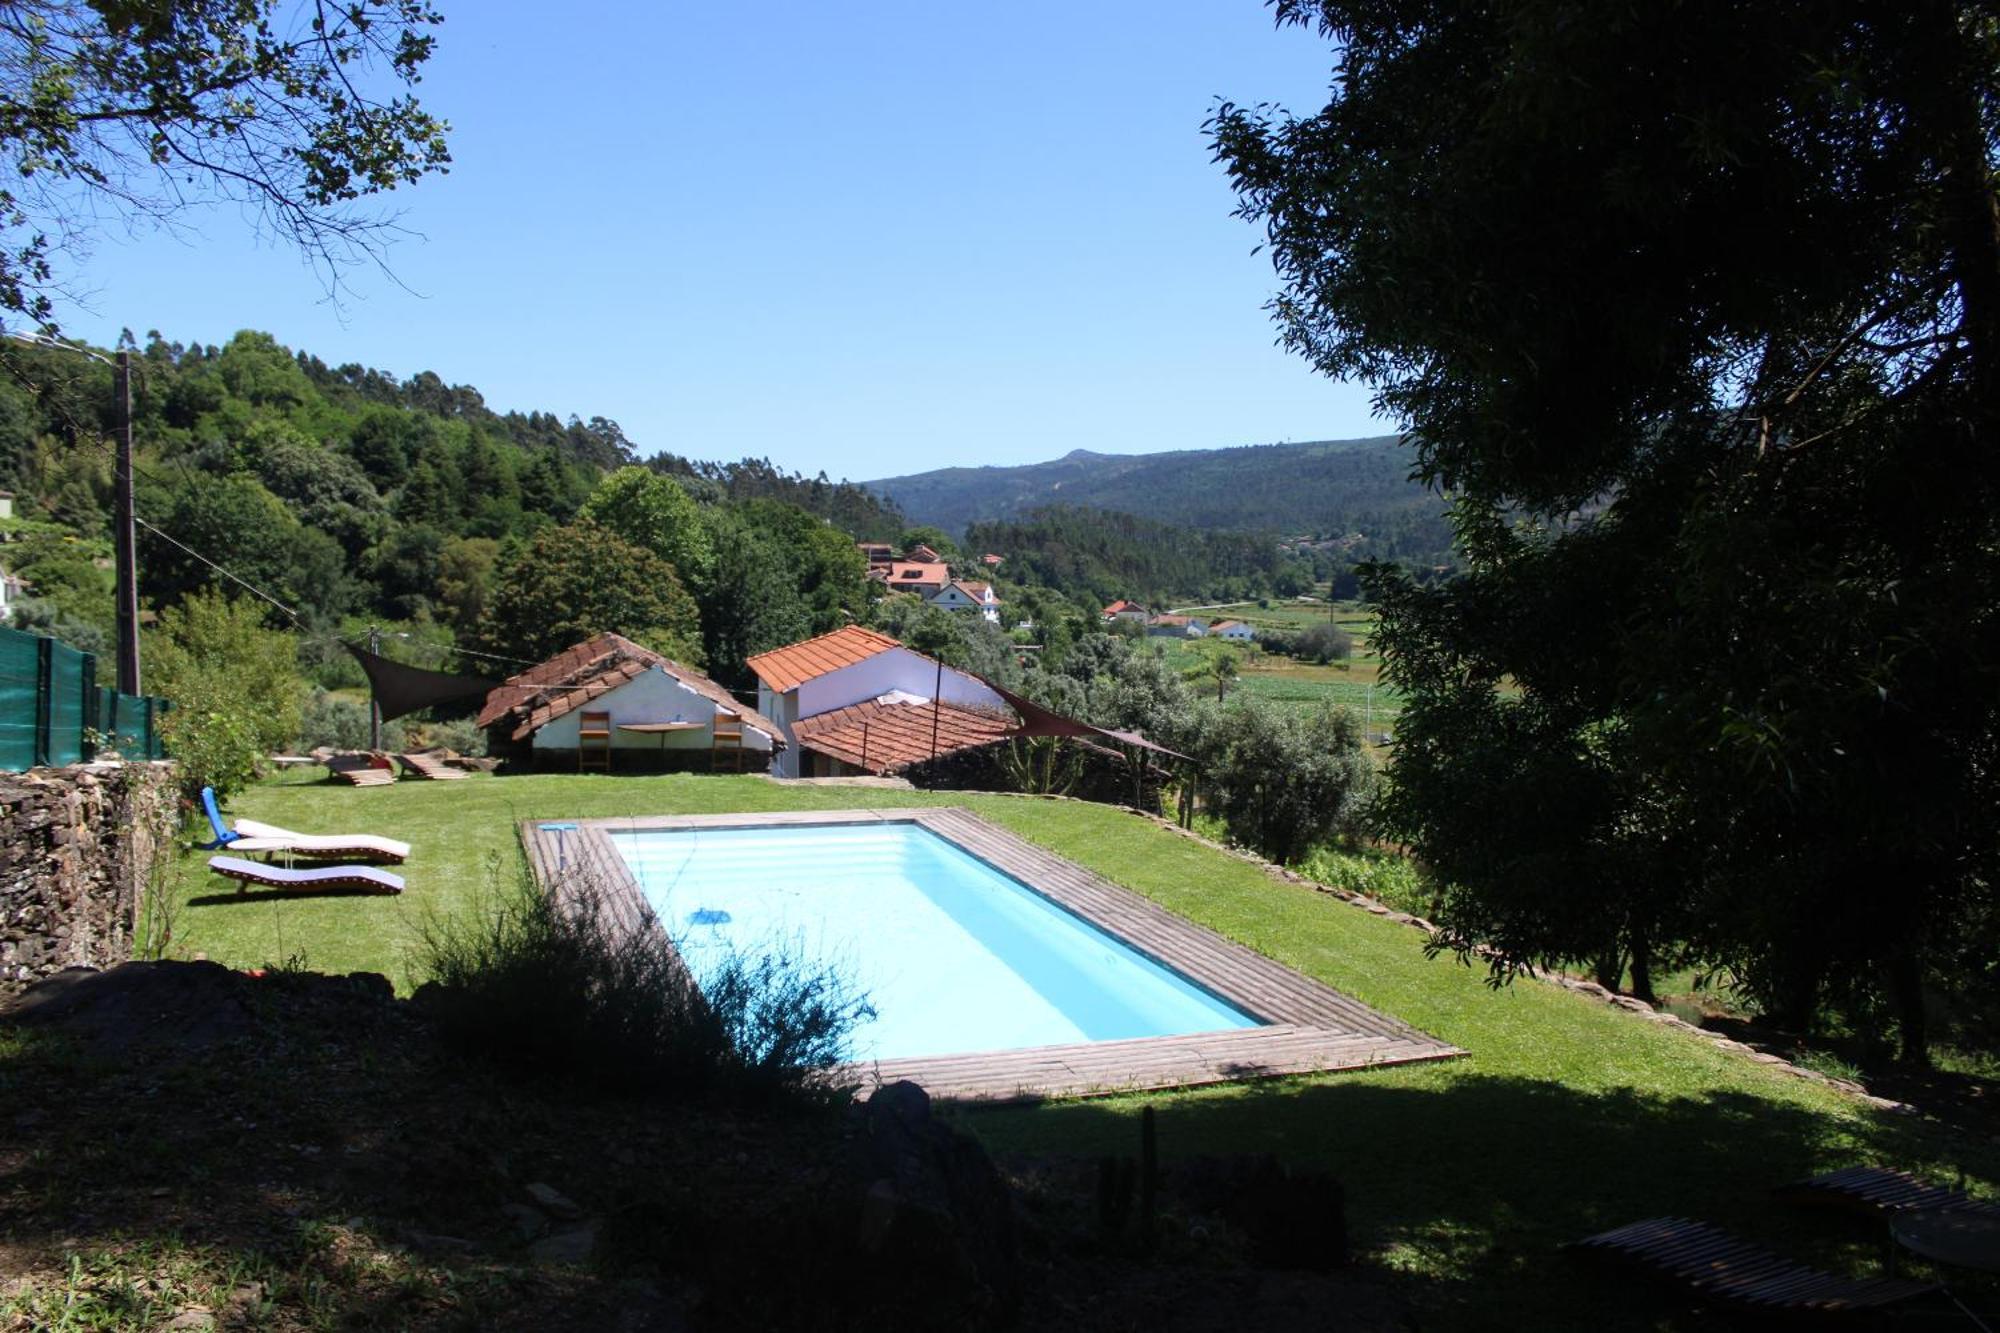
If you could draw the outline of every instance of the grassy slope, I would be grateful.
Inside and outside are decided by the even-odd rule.
[[[1640,1216],[1665,1213],[1704,1217],[1857,1272],[1880,1260],[1867,1234],[1825,1231],[1766,1201],[1769,1186],[1819,1169],[1866,1159],[1947,1174],[1965,1168],[1978,1186],[2000,1179],[1993,1149],[1947,1139],[1916,1118],[1877,1115],[1860,1103],[1551,987],[1525,982],[1494,992],[1475,969],[1423,957],[1421,937],[1107,807],[1009,798],[780,786],[756,779],[540,776],[346,791],[319,785],[259,787],[239,800],[237,813],[311,831],[368,830],[416,843],[405,897],[186,906],[178,913],[173,951],[256,965],[301,951],[316,970],[377,969],[408,986],[407,947],[427,913],[473,909],[492,864],[516,865],[514,820],[702,811],[961,803],[1026,837],[1472,1052],[1459,1063],[967,1115],[964,1121],[998,1150],[1091,1155],[1135,1151],[1138,1108],[1156,1105],[1167,1154],[1270,1153],[1329,1166],[1346,1183],[1357,1240],[1409,1273],[1428,1326],[1632,1327],[1627,1285],[1583,1280],[1553,1250],[1559,1241]],[[1643,1326],[1669,1307],[1642,1301]],[[194,872],[183,890],[211,891]]]

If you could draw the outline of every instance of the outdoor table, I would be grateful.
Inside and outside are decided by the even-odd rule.
[[[1989,1272],[2000,1272],[2000,1216],[1977,1210],[1947,1208],[1912,1210],[1894,1216],[1889,1224],[1893,1238],[1906,1249],[1937,1262]]]
[[[659,745],[662,755],[666,748],[666,736],[670,733],[693,730],[703,730],[709,725],[705,722],[695,721],[667,721],[665,722],[629,723],[617,724],[617,730],[640,735],[658,735],[660,739]]]

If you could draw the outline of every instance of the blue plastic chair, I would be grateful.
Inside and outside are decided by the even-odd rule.
[[[202,845],[203,849],[212,850],[221,848],[238,839],[241,835],[227,828],[219,811],[212,787],[203,786],[201,793],[202,804],[215,834],[214,841]]]

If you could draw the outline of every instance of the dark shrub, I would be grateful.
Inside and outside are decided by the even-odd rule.
[[[418,993],[448,1041],[513,1075],[530,1079],[567,1078],[611,1092],[755,1102],[794,1097],[826,1098],[845,1094],[835,1074],[855,1022],[873,1015],[865,1000],[833,968],[784,954],[727,957],[699,987],[664,932],[650,919],[631,929],[608,909],[601,884],[575,876],[545,893],[525,879],[510,893],[497,893],[489,911],[469,920],[426,924],[418,961],[431,980]]]

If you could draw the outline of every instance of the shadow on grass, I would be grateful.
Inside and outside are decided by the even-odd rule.
[[[250,890],[192,895],[184,900],[184,905],[188,907],[259,903],[265,902],[327,898],[372,897],[393,897],[376,888],[328,886],[313,888]]]
[[[1880,1274],[1892,1260],[1880,1224],[1801,1211],[1770,1198],[1773,1187],[1838,1166],[1869,1161],[1952,1179],[1962,1168],[1991,1191],[2000,1157],[1989,1144],[1952,1140],[1918,1118],[1857,1110],[1849,1121],[1800,1106],[1730,1091],[1663,1097],[1624,1089],[1596,1096],[1547,1081],[1464,1073],[1452,1078],[1401,1080],[1368,1075],[1309,1082],[1290,1080],[1155,1099],[1160,1150],[1171,1172],[1172,1158],[1264,1153],[1332,1170],[1345,1184],[1351,1231],[1359,1252],[1399,1273],[1425,1328],[1529,1327],[1578,1329],[1728,1326],[1670,1291],[1594,1272],[1559,1250],[1561,1244],[1644,1217],[1670,1215],[1707,1220],[1791,1257],[1844,1274]],[[1137,1100],[1123,1099],[961,1115],[960,1122],[1009,1160],[1138,1152]],[[1944,1279],[1981,1309],[2000,1308],[2000,1287],[1973,1274],[1934,1272],[1913,1259],[1894,1259],[1900,1273]],[[1962,1315],[1940,1315],[1940,1327],[1967,1327]],[[1933,1316],[1919,1313],[1903,1322],[1927,1328]]]

